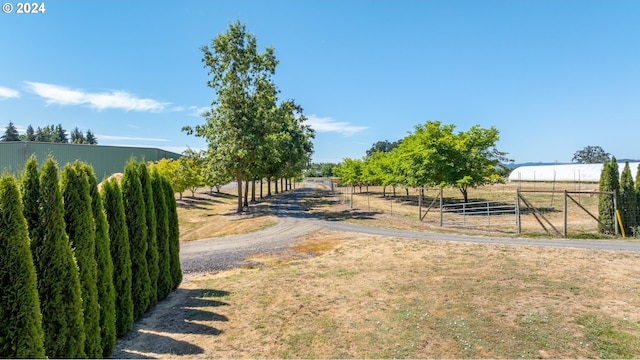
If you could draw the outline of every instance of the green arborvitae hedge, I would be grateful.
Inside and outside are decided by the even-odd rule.
[[[608,234],[614,234],[614,209],[612,196],[608,194],[599,194],[598,204],[599,220],[598,229],[599,233]],[[609,162],[605,162],[602,169],[599,182],[599,191],[604,192],[612,191],[611,176],[610,178],[611,167]]]
[[[640,165],[638,165],[635,182],[636,198],[636,206],[637,204],[636,211],[636,225],[640,227]]]
[[[73,248],[79,271],[82,294],[82,300],[84,320],[85,342],[85,355],[90,358],[102,358],[102,350],[99,324],[100,320],[100,309],[98,301],[97,280],[97,267],[95,253],[95,229],[88,180],[82,166],[77,160],[74,164],[65,164],[61,177],[62,191],[64,203],[64,218],[66,226],[66,231]]]
[[[179,240],[179,222],[177,212],[177,206],[175,198],[175,193],[169,181],[165,177],[164,182],[164,188],[165,196],[168,212],[168,226],[169,234],[168,238],[170,254],[170,263],[173,285],[173,289],[176,289],[182,281],[182,273],[180,264],[179,251],[180,247]]]
[[[157,239],[157,221],[155,213],[155,208],[153,192],[150,175],[146,163],[140,162],[138,169],[146,211],[145,216],[147,227],[147,241],[148,247],[147,256],[147,262],[150,282],[149,303],[149,307],[153,307],[158,302],[158,291],[157,286],[159,270],[158,265],[158,259],[159,257]]]
[[[119,337],[123,336],[132,329],[134,320],[133,315],[132,284],[132,267],[130,255],[130,248],[122,195],[120,188],[116,179],[111,179],[102,183],[101,195],[107,220],[110,243],[110,251],[114,266],[113,275],[113,282],[116,296],[115,300],[116,308],[116,333]]]
[[[173,284],[170,262],[169,240],[168,217],[168,213],[165,196],[163,188],[163,181],[161,176],[156,169],[151,173],[151,181],[153,190],[155,210],[157,223],[156,230],[158,249],[158,281],[157,285],[158,291],[158,300],[162,300],[168,296],[172,290]]]
[[[636,227],[637,198],[633,178],[629,164],[627,160],[621,174],[620,183],[620,194],[621,202],[619,203],[619,207],[626,235],[631,236],[634,234],[632,229]]]
[[[130,160],[125,167],[124,173],[122,177],[122,192],[131,253],[132,273],[132,297],[134,305],[134,319],[140,318],[146,311],[149,305],[150,281],[146,255],[148,250],[147,236],[146,209],[143,196],[141,184],[137,171],[138,166],[135,160]]]
[[[88,180],[90,195],[92,201],[91,205],[95,228],[95,252],[97,268],[97,282],[98,300],[100,307],[100,323],[102,356],[106,358],[111,354],[114,348],[116,340],[116,325],[115,290],[113,282],[113,264],[110,252],[110,243],[106,216],[102,201],[97,185],[97,181],[92,167],[86,164],[83,168]]]
[[[40,236],[37,232],[39,231],[40,227],[39,219],[40,195],[40,185],[38,169],[38,165],[35,156],[31,156],[25,164],[25,169],[22,176],[21,183],[21,187],[24,217],[26,218],[29,234],[29,238],[34,239]]]
[[[0,179],[0,260],[0,316],[0,358],[45,358],[44,336],[37,289],[36,272],[30,249],[27,225],[23,212],[17,181],[12,177],[5,174]]]
[[[50,155],[43,165],[40,177],[40,206],[39,223],[41,227],[40,236],[31,240],[32,253],[37,274],[37,279],[45,339],[44,343],[46,354],[49,358],[80,358],[85,357],[84,346],[85,339],[81,292],[78,270],[70,243],[65,230],[64,209],[58,178],[58,165]]]

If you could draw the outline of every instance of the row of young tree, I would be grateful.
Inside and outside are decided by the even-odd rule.
[[[383,148],[388,150],[373,151],[362,159],[346,158],[333,170],[343,184],[354,185],[376,185],[397,187],[402,186],[406,188],[415,187],[454,187],[460,190],[465,202],[468,202],[468,189],[489,183],[500,181],[506,171],[502,164],[508,160],[505,153],[497,150],[495,146],[499,138],[499,131],[494,127],[486,129],[477,125],[464,132],[454,132],[455,125],[444,125],[438,121],[429,121],[422,125],[416,126],[413,132],[398,142]]]
[[[599,190],[600,192],[598,205],[599,217],[598,229],[600,233],[607,234],[614,234],[615,230],[616,216],[614,212],[613,196],[605,193],[607,192],[615,192],[617,208],[620,212],[623,227],[625,234],[630,235],[638,236],[640,233],[638,226],[640,226],[640,165],[637,170],[635,182],[628,161],[626,161],[621,174],[616,159],[614,155],[610,161],[605,161],[602,170],[599,183]]]
[[[61,124],[45,126],[44,128],[38,127],[35,130],[30,124],[26,129],[25,134],[20,135],[15,125],[11,121],[5,129],[4,135],[0,136],[0,141],[25,141],[48,142],[98,145],[97,137],[88,129],[85,134],[76,127],[69,133],[63,128]]]
[[[248,206],[248,185],[265,178],[270,184],[272,179],[290,179],[300,177],[310,160],[313,149],[314,132],[309,125],[305,125],[306,118],[301,107],[292,100],[278,102],[278,90],[272,78],[278,64],[273,48],[267,47],[264,52],[259,52],[255,36],[248,32],[245,25],[235,22],[230,25],[227,31],[215,37],[209,46],[202,46],[203,61],[212,77],[206,84],[217,93],[211,109],[202,115],[206,118],[204,124],[193,127],[186,126],[182,129],[190,134],[205,138],[208,144],[206,165],[215,176],[232,177],[238,182],[238,212],[242,212],[244,206]],[[243,180],[245,185],[243,193]]]
[[[179,258],[178,223],[174,193],[168,180],[156,172],[149,172],[146,165],[130,160],[119,184],[116,178],[105,180],[99,189],[93,170],[89,165],[79,162],[65,165],[60,177],[57,163],[50,155],[39,170],[35,157],[28,159],[20,182],[6,172],[0,179],[0,296],[0,358],[107,358],[114,349],[116,338],[124,335],[132,329],[134,321],[175,289],[182,280]]]

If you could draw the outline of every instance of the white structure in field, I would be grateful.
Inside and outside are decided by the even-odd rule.
[[[509,182],[526,181],[535,181],[592,182],[599,182],[600,177],[602,170],[603,164],[564,164],[560,165],[523,166],[513,169],[508,178]],[[635,182],[637,174],[639,162],[630,162],[629,166]],[[619,171],[621,173],[626,163],[618,163]]]

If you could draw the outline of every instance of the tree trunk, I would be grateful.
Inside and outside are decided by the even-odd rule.
[[[243,175],[241,170],[236,171],[237,190],[238,194],[237,207],[237,213],[242,213],[243,209],[243,205],[242,186],[242,179]]]
[[[386,197],[386,186],[383,186],[383,198]]]
[[[251,202],[254,203],[256,202],[256,189],[255,191],[256,179],[252,180],[251,193]]]
[[[467,203],[468,201],[468,192],[466,188],[461,188],[458,190],[460,190],[462,194],[464,199],[464,203]]]
[[[248,203],[248,198],[249,184],[249,180],[245,180],[244,198],[244,203],[243,205],[248,208],[249,204]]]
[[[268,191],[267,194],[268,197],[271,197],[272,193],[271,192],[271,177],[268,177],[267,180],[268,189],[266,190]]]
[[[283,183],[283,178],[281,178],[280,181],[281,188],[282,192],[286,191],[286,190]]]
[[[263,198],[263,179],[260,179],[260,189],[259,196],[262,201]]]
[[[275,185],[275,194],[276,194],[280,193],[278,191],[278,179],[277,179],[274,181]]]

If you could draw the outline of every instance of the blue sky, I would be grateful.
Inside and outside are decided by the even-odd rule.
[[[215,92],[206,86],[207,70],[202,66],[200,48],[238,19],[257,37],[259,47],[272,46],[280,62],[275,78],[282,99],[295,99],[303,108],[316,132],[314,162],[339,162],[343,157],[361,158],[375,141],[399,139],[427,120],[438,120],[464,131],[475,124],[498,127],[501,139],[497,146],[517,162],[570,162],[574,152],[588,145],[598,145],[619,158],[640,158],[640,0],[524,1],[421,1],[415,0],[323,1],[153,1],[47,0],[45,14],[0,13],[0,130],[12,121],[22,134],[29,123],[34,127],[60,123],[69,131],[75,127],[95,133],[100,144],[157,147],[179,152],[186,147],[206,148],[205,140],[181,133],[181,127],[204,122],[197,114],[214,100]]]

